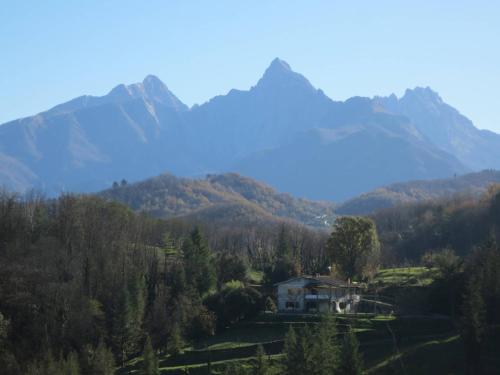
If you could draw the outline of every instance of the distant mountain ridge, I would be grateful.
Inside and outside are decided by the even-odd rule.
[[[500,167],[500,135],[490,131],[477,129],[469,119],[464,116],[457,110],[444,102],[440,95],[428,87],[424,88],[418,87],[413,90],[406,90],[404,96],[398,99],[395,95],[385,98],[378,97],[374,98],[374,103],[379,104],[388,112],[408,117],[418,130],[436,145],[446,151],[454,155],[464,164],[474,170]]]
[[[147,76],[142,83],[118,86],[102,97],[82,96],[37,115],[13,121],[0,126],[0,184],[19,191],[34,187],[53,194],[63,191],[89,192],[103,189],[116,180],[138,181],[168,171],[174,175],[187,177],[214,173],[237,172],[267,183],[281,191],[312,199],[341,201],[378,187],[407,180],[443,178],[485,168],[500,168],[500,136],[476,129],[471,122],[445,103],[431,89],[408,90],[403,98],[369,98],[355,97],[342,102],[333,101],[282,60],[275,59],[254,87],[247,90],[232,90],[226,95],[217,96],[206,103],[188,108],[157,77]]]
[[[334,204],[326,202],[317,202],[294,198],[288,194],[279,193],[268,186],[234,173],[209,175],[202,179],[179,178],[171,175],[165,174],[139,182],[122,186],[118,186],[98,193],[101,197],[122,202],[136,211],[143,211],[156,217],[165,219],[187,217],[209,222],[220,221],[226,223],[231,222],[239,224],[262,222],[274,222],[282,220],[291,220],[315,227],[325,227],[332,223]]]
[[[353,198],[339,205],[335,210],[336,214],[343,215],[351,215],[370,214],[378,210],[389,208],[403,204],[409,204],[438,199],[448,198],[452,198],[456,196],[472,196],[477,197],[486,192],[491,185],[500,184],[500,171],[492,170],[485,170],[480,172],[472,173],[445,179],[411,181],[382,187]]]

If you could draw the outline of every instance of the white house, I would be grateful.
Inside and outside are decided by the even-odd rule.
[[[358,284],[353,284],[339,281],[327,276],[303,276],[294,278],[275,284],[277,291],[277,305],[279,312],[330,312],[345,313],[355,311],[355,306],[360,300],[359,290],[362,287]]]

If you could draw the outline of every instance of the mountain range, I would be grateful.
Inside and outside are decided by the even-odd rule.
[[[236,172],[264,182],[279,190],[310,199],[341,201],[382,186],[402,181],[444,178],[486,168],[500,168],[500,135],[475,128],[472,122],[446,103],[430,87],[407,90],[403,97],[351,98],[343,102],[332,100],[282,60],[275,58],[256,85],[247,90],[232,90],[201,105],[187,107],[155,76],[147,76],[142,83],[118,86],[102,97],[82,96],[36,115],[0,125],[0,184],[12,190],[22,191],[34,187],[53,195],[63,191],[91,192],[108,187],[116,180],[136,181],[166,172],[185,177],[227,172]]]

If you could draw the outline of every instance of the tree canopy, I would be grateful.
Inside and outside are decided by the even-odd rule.
[[[333,230],[327,242],[327,250],[332,260],[336,265],[344,277],[351,279],[356,277],[362,279],[374,274],[379,264],[380,246],[374,222],[371,219],[363,217],[340,217],[335,222],[333,226]]]

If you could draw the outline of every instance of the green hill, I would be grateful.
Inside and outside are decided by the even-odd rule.
[[[101,197],[122,202],[136,211],[143,211],[156,217],[166,219],[180,217],[189,217],[201,221],[212,222],[227,222],[243,224],[250,224],[291,220],[314,227],[322,227],[329,226],[332,221],[334,204],[326,202],[318,202],[295,198],[288,194],[277,192],[268,186],[251,179],[232,173],[216,175],[208,175],[203,179],[197,179],[179,178],[169,174],[165,174],[136,183],[112,188],[99,193]]]
[[[460,176],[445,179],[412,181],[403,183],[398,183],[376,189],[349,200],[340,205],[336,210],[337,214],[350,215],[368,214],[381,209],[388,208],[403,204],[414,203],[444,198],[448,198],[459,195],[473,196],[476,197],[487,191],[488,187],[493,184],[500,183],[500,171],[492,170],[485,170],[480,172],[467,174]]]

